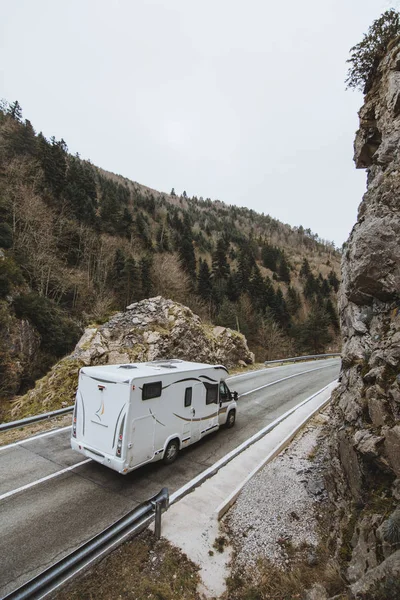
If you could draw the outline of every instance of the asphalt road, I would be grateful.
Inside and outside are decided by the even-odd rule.
[[[337,378],[340,367],[340,359],[328,359],[321,361],[300,363],[251,372],[228,379],[228,386],[239,393],[237,421],[234,428],[213,433],[182,452],[174,464],[167,466],[161,462],[150,464],[123,476],[91,460],[75,467],[85,458],[69,448],[70,428],[50,435],[33,438],[0,450],[0,598],[10,592],[77,547],[165,486],[172,493],[255,433],[294,406]],[[49,479],[45,478],[68,467],[74,468]]]

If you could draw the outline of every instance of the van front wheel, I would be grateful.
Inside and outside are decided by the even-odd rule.
[[[165,464],[169,464],[173,463],[176,459],[178,455],[179,451],[179,444],[178,440],[174,439],[176,440],[171,440],[168,444],[164,454],[163,461]]]
[[[226,428],[232,428],[235,424],[236,415],[236,411],[235,410],[231,410],[228,415],[227,417],[226,424],[225,423]]]

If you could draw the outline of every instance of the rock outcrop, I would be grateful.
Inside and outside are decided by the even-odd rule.
[[[214,327],[204,323],[189,308],[159,296],[132,304],[123,312],[115,314],[109,321],[100,326],[87,328],[72,354],[55,365],[48,374],[37,383],[34,389],[15,402],[11,417],[18,418],[30,413],[34,414],[72,404],[76,387],[78,369],[85,365],[112,364],[149,361],[165,358],[178,358],[199,362],[222,364],[229,368],[241,364],[250,364],[254,362],[254,355],[249,351],[246,340],[240,333],[223,327]]]
[[[368,168],[368,187],[359,209],[358,220],[350,236],[342,261],[342,282],[339,299],[343,343],[341,384],[336,392],[333,405],[332,452],[333,477],[327,478],[330,491],[338,510],[341,525],[336,532],[340,537],[339,554],[346,566],[346,574],[354,598],[374,598],[375,589],[383,589],[383,577],[399,581],[399,545],[384,539],[385,523],[394,512],[399,501],[400,477],[400,40],[393,43],[379,66],[374,85],[365,98],[365,103],[360,111],[360,126],[355,143],[355,160],[357,168]],[[389,586],[381,597],[396,597],[399,588]]]
[[[179,358],[201,362],[223,364],[229,368],[243,361],[248,364],[254,363],[254,356],[249,350],[244,336],[235,331],[222,327],[213,327],[202,323],[201,319],[185,306],[160,296],[135,303],[127,307],[126,311],[116,314],[105,324],[97,328],[87,328],[71,357],[81,360],[85,364],[96,364],[150,361],[163,358]]]

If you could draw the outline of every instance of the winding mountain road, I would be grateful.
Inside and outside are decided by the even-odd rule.
[[[123,476],[89,459],[82,461],[83,456],[70,449],[70,428],[37,436],[21,442],[0,448],[0,596],[7,594],[77,547],[165,486],[172,493],[248,438],[294,406],[337,378],[341,361],[335,358],[313,362],[299,363],[250,372],[229,378],[228,385],[239,393],[237,421],[234,429],[218,431],[183,451],[174,464],[167,466],[161,462],[150,464]]]

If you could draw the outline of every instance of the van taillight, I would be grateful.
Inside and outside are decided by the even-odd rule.
[[[75,439],[76,438],[77,416],[77,402],[75,402],[74,412],[73,415],[72,431],[72,435]]]
[[[125,415],[122,420],[119,432],[117,447],[116,451],[116,455],[117,457],[121,457],[122,452],[123,432],[125,420]]]

